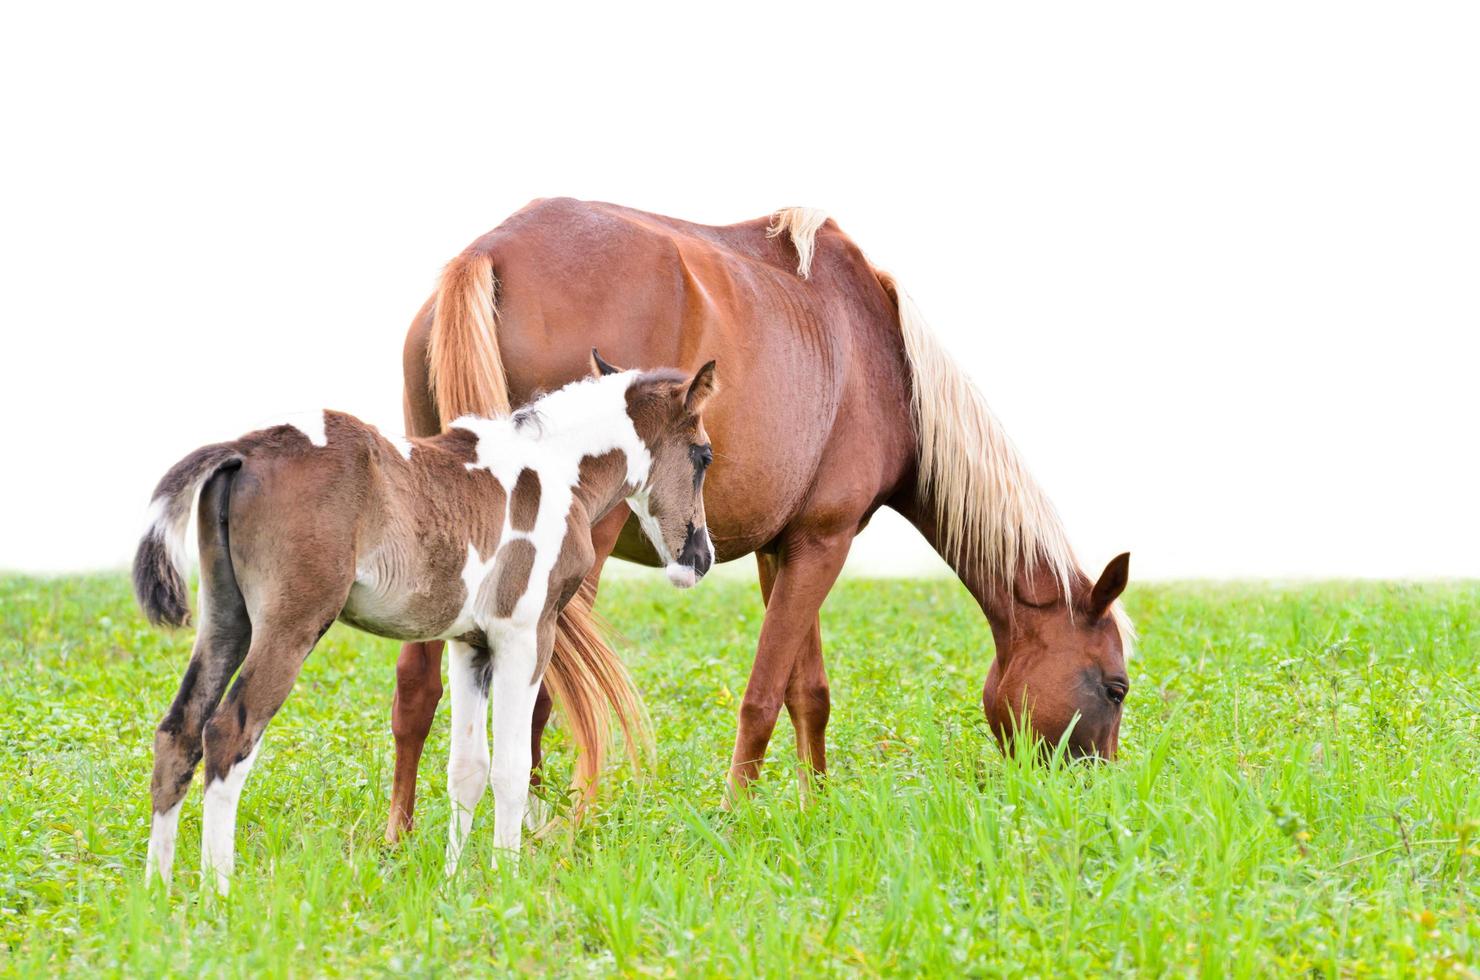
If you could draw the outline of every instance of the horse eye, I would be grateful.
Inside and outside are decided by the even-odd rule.
[[[1105,684],[1105,692],[1108,699],[1113,703],[1117,705],[1122,704],[1128,692],[1128,686],[1122,682],[1118,681],[1112,681]]]
[[[695,466],[701,469],[706,468],[712,463],[712,448],[708,445],[696,445],[691,447],[690,454]]]

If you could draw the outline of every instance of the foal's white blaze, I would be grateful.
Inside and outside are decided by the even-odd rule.
[[[474,660],[476,652],[472,646],[452,640],[449,644],[449,682],[451,689],[452,731],[448,767],[448,780],[451,815],[444,871],[449,877],[455,872],[472,825],[474,810],[488,784],[489,770],[487,695],[479,685]]]
[[[229,769],[225,777],[212,781],[205,789],[202,837],[202,875],[215,871],[217,889],[221,895],[227,894],[234,865],[234,838],[237,810],[243,785],[257,757],[262,742],[260,738],[248,755]]]
[[[180,813],[183,803],[183,798],[165,813],[153,813],[146,860],[146,883],[156,874],[164,884],[168,885],[171,880]]]
[[[629,497],[626,501],[647,538],[654,548],[660,562],[667,566],[674,564],[674,557],[668,548],[660,526],[650,511],[648,488],[644,487]]]

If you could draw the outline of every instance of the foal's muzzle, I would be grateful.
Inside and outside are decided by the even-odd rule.
[[[684,544],[675,562],[670,564],[666,570],[671,583],[681,588],[690,587],[698,582],[712,566],[714,558],[713,548],[706,527],[695,528],[690,525]]]

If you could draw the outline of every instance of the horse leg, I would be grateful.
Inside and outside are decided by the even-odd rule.
[[[852,540],[853,529],[826,534],[800,533],[787,535],[775,560],[776,568],[767,599],[767,606],[755,660],[740,709],[736,741],[729,776],[731,795],[742,794],[757,775],[797,663],[811,647],[821,605],[840,572]],[[820,642],[815,650],[820,663]],[[804,744],[799,728],[799,745]]]
[[[265,728],[287,698],[309,653],[336,616],[343,601],[301,605],[302,595],[292,597],[298,607],[291,616],[263,615],[255,626],[251,644],[239,675],[228,694],[211,715],[204,728],[205,778],[206,783],[202,837],[202,874],[214,873],[218,892],[226,895],[234,865],[234,837],[238,804],[245,781],[256,759]]]
[[[209,481],[201,491],[199,628],[190,660],[172,705],[156,731],[151,791],[153,812],[146,864],[146,881],[156,873],[165,884],[170,883],[181,804],[202,754],[203,727],[247,652],[253,630],[234,574],[218,516],[229,491],[230,475],[221,475]]]
[[[592,528],[591,535],[595,555],[593,564],[585,578],[576,602],[582,601],[582,597],[587,597],[593,606],[602,568],[615,546],[621,531],[631,511],[625,503],[620,503]],[[531,734],[532,765],[529,778],[531,787],[537,789],[542,785],[542,738],[552,710],[552,701],[546,686],[542,682],[533,711]],[[543,800],[536,796],[528,802],[527,827],[532,831],[539,829],[545,822],[547,814]]]
[[[517,866],[522,827],[526,814],[530,787],[529,774],[532,761],[531,717],[541,682],[536,673],[542,649],[548,653],[554,643],[554,623],[552,618],[535,629],[511,628],[499,637],[493,664],[492,688],[494,739],[491,779],[495,804],[495,866],[502,857]]]
[[[489,782],[488,702],[492,665],[489,650],[453,641],[449,663],[449,680],[452,690],[452,717],[451,746],[448,765],[448,793],[452,811],[449,823],[449,837],[446,854],[445,873],[449,877],[455,872],[472,825],[474,811]]]
[[[788,681],[784,699],[796,733],[799,777],[804,789],[812,789],[815,778],[826,774],[825,730],[830,713],[830,691],[822,655],[820,623],[815,617]]]
[[[814,622],[807,642],[797,659],[787,683],[784,700],[794,727],[798,760],[798,777],[805,790],[811,788],[813,776],[825,774],[825,729],[830,709],[830,697],[821,650],[820,622]],[[763,552],[756,552],[762,600],[768,605],[778,566],[776,556]]]
[[[396,684],[392,710],[392,729],[395,741],[395,758],[390,810],[385,836],[387,843],[393,843],[412,826],[418,765],[443,691],[441,677],[442,641],[404,643],[396,668]]]

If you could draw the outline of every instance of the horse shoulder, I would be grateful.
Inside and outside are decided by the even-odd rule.
[[[569,602],[595,563],[595,550],[591,535],[591,520],[583,504],[577,500],[573,502],[565,523],[565,532],[549,576],[546,608],[551,612],[557,612]]]

